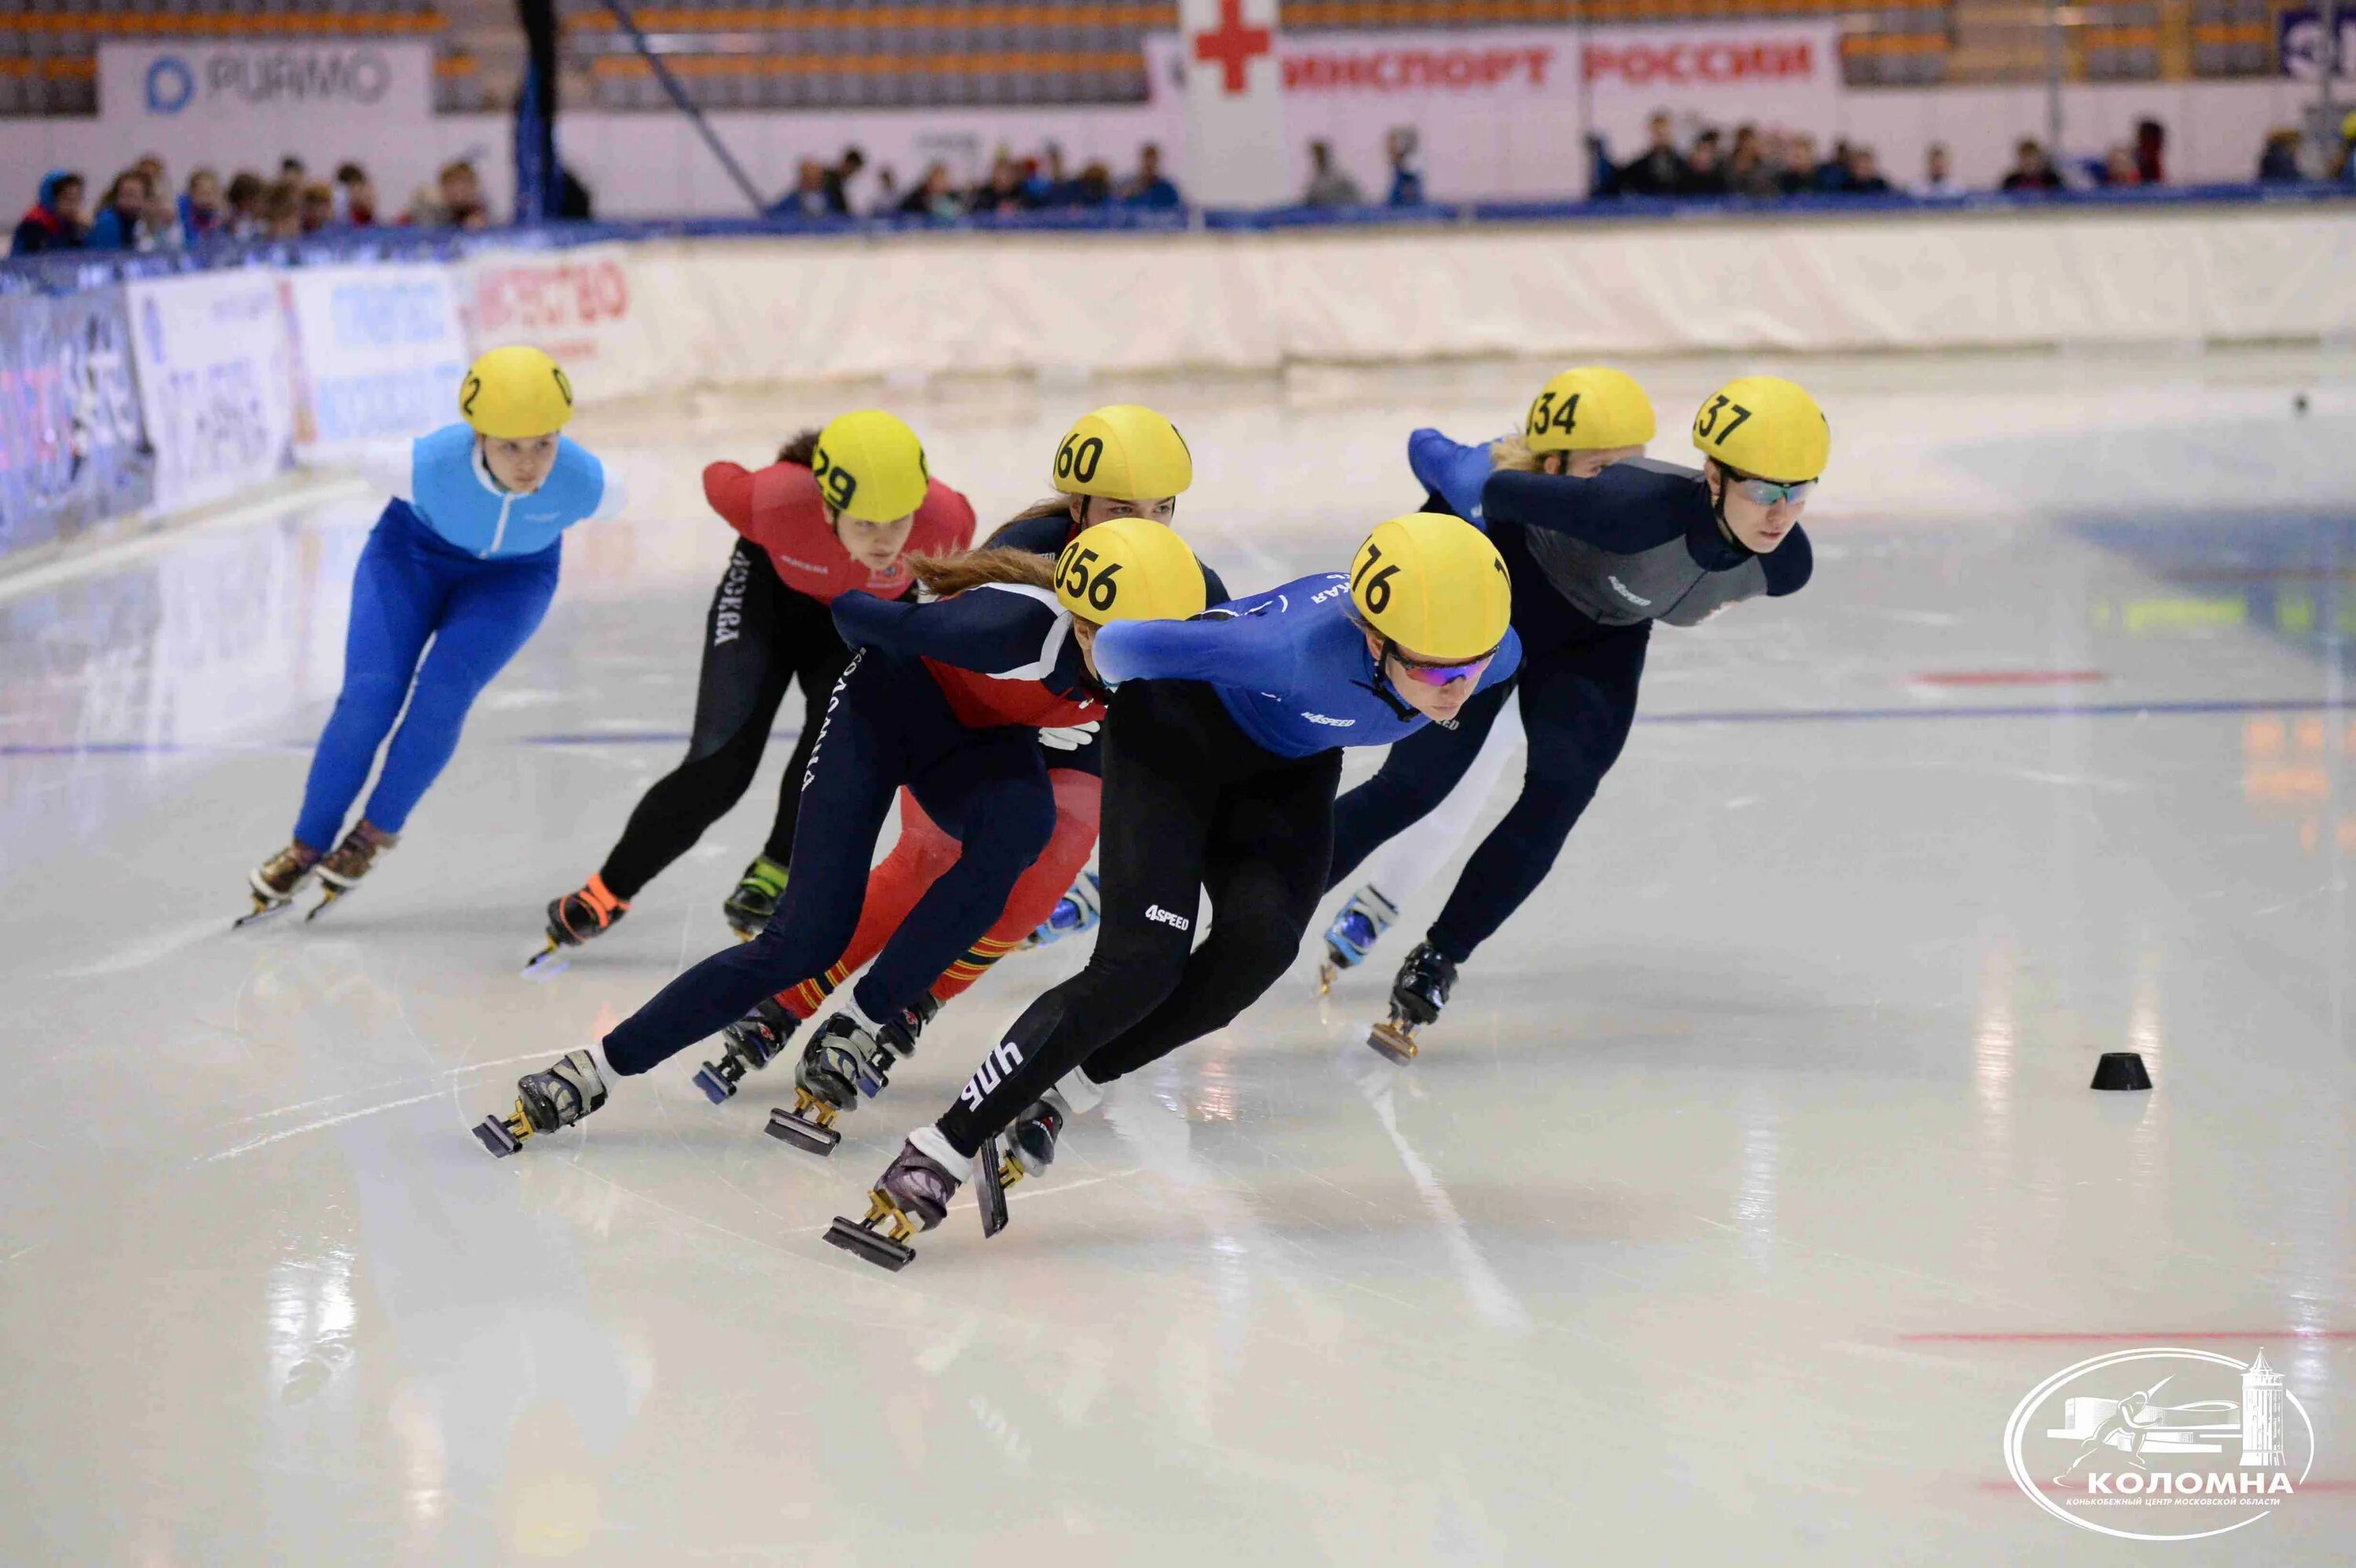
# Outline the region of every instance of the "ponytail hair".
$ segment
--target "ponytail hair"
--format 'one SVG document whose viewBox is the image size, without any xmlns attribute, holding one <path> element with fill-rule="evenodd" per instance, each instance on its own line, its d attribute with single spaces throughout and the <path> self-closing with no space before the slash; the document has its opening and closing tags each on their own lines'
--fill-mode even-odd
<svg viewBox="0 0 2356 1568">
<path fill-rule="evenodd" d="M 788 439 L 779 449 L 776 462 L 795 464 L 807 468 L 813 467 L 815 453 L 821 432 L 817 427 L 804 430 Z"/>
<path fill-rule="evenodd" d="M 1542 469 L 1542 456 L 1532 450 L 1525 434 L 1516 432 L 1496 441 L 1489 447 L 1489 455 L 1495 470 L 1528 473 L 1538 472 Z"/>
<path fill-rule="evenodd" d="M 1053 590 L 1055 582 L 1055 562 L 1051 559 L 1023 549 L 984 548 L 949 555 L 911 555 L 905 559 L 922 590 L 938 599 L 980 585 L 992 583 L 1013 584 Z"/>
</svg>

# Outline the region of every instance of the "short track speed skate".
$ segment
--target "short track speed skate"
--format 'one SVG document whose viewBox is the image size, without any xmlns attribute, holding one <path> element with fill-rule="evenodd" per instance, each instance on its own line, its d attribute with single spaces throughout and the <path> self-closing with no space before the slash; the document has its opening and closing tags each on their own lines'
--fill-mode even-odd
<svg viewBox="0 0 2356 1568">
<path fill-rule="evenodd" d="M 801 1021 L 771 997 L 759 1003 L 754 1010 L 723 1030 L 723 1051 L 718 1061 L 703 1062 L 694 1076 L 694 1083 L 715 1105 L 723 1104 L 737 1093 L 737 1087 L 749 1072 L 759 1070 L 780 1054 Z"/>
<path fill-rule="evenodd" d="M 1101 919 L 1100 880 L 1096 872 L 1084 870 L 1044 921 L 1020 944 L 1019 951 L 1028 951 L 1092 929 Z"/>
<path fill-rule="evenodd" d="M 627 912 L 629 904 L 611 893 L 599 874 L 580 889 L 553 900 L 547 907 L 546 946 L 525 964 L 526 971 L 531 970 L 567 946 L 579 946 L 604 933 Z"/>
<path fill-rule="evenodd" d="M 723 916 L 740 941 L 750 941 L 760 933 L 773 916 L 788 880 L 788 868 L 762 856 L 747 866 L 737 886 L 723 901 Z"/>
<path fill-rule="evenodd" d="M 1338 973 L 1362 965 L 1383 933 L 1398 919 L 1398 910 L 1370 883 L 1354 892 L 1323 934 L 1327 955 L 1318 969 L 1319 996 L 1328 995 Z"/>
<path fill-rule="evenodd" d="M 298 843 L 292 843 L 249 873 L 249 883 L 253 907 L 248 913 L 234 920 L 232 927 L 242 927 L 290 908 L 295 897 L 315 875 L 319 858 L 316 852 Z"/>
<path fill-rule="evenodd" d="M 925 1127 L 913 1134 L 871 1192 L 868 1211 L 862 1220 L 835 1217 L 826 1235 L 828 1243 L 895 1273 L 916 1257 L 908 1240 L 919 1231 L 928 1231 L 940 1224 L 961 1181 L 948 1163 L 955 1156 L 936 1128 Z"/>
<path fill-rule="evenodd" d="M 325 893 L 320 901 L 308 912 L 305 920 L 313 922 L 331 905 L 351 893 L 372 869 L 378 859 L 399 843 L 400 835 L 385 832 L 364 819 L 347 834 L 336 848 L 319 859 L 316 868 Z"/>
<path fill-rule="evenodd" d="M 488 1117 L 474 1129 L 475 1135 L 494 1156 L 502 1157 L 517 1153 L 529 1136 L 547 1134 L 575 1124 L 603 1105 L 609 1095 L 593 1055 L 584 1050 L 569 1053 L 546 1072 L 526 1075 L 519 1080 L 517 1106 L 511 1115 Z"/>
<path fill-rule="evenodd" d="M 846 1013 L 830 1016 L 807 1045 L 796 1071 L 796 1104 L 773 1109 L 767 1129 L 770 1136 L 819 1156 L 830 1155 L 841 1139 L 833 1124 L 840 1113 L 855 1108 L 862 1093 L 872 1098 L 888 1086 L 889 1072 L 897 1060 L 913 1056 L 918 1037 L 940 1006 L 928 993 L 871 1035 Z"/>
<path fill-rule="evenodd" d="M 1447 1002 L 1458 969 L 1427 944 L 1416 946 L 1401 967 L 1391 992 L 1389 1019 L 1373 1026 L 1367 1040 L 1368 1046 L 1401 1065 L 1412 1061 L 1418 1054 L 1415 1033 L 1435 1021 Z"/>
</svg>

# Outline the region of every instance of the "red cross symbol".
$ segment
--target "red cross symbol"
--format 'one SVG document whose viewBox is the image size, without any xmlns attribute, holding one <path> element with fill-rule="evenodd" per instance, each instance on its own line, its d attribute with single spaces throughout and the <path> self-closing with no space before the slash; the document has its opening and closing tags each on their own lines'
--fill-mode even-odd
<svg viewBox="0 0 2356 1568">
<path fill-rule="evenodd" d="M 1218 64 L 1224 71 L 1224 92 L 1229 95 L 1242 95 L 1247 90 L 1247 66 L 1253 58 L 1273 52 L 1273 36 L 1269 28 L 1246 26 L 1242 14 L 1243 0 L 1220 0 L 1220 23 L 1217 29 L 1196 35 L 1193 51 L 1197 61 Z"/>
</svg>

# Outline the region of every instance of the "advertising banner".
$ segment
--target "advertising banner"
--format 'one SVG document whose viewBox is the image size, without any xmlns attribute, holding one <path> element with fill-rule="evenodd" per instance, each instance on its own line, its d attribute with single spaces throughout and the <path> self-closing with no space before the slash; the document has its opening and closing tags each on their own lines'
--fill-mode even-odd
<svg viewBox="0 0 2356 1568">
<path fill-rule="evenodd" d="M 169 509 L 216 500 L 285 470 L 292 461 L 294 368 L 278 276 L 256 269 L 176 277 L 126 285 L 141 402 L 155 456 L 155 503 Z"/>
<path fill-rule="evenodd" d="M 366 39 L 211 42 L 182 39 L 152 43 L 101 42 L 98 65 L 101 121 L 111 125 L 132 125 L 161 136 L 200 135 L 223 129 L 253 133 L 272 147 L 305 145 L 327 123 L 336 127 L 339 144 L 349 136 L 396 135 L 420 130 L 432 112 L 432 48 L 427 42 Z"/>
<path fill-rule="evenodd" d="M 1183 91 L 1186 128 L 1188 177 L 1194 200 L 1210 205 L 1264 206 L 1281 204 L 1291 193 L 1291 172 L 1285 159 L 1269 157 L 1268 149 L 1286 144 L 1285 105 L 1278 63 L 1280 42 L 1277 0 L 1180 0 L 1178 47 L 1186 68 Z"/>
<path fill-rule="evenodd" d="M 344 455 L 367 443 L 413 437 L 455 419 L 456 389 L 467 361 L 456 270 L 435 262 L 302 268 L 282 275 L 280 286 L 292 336 L 294 440 L 299 455 L 307 461 Z"/>
<path fill-rule="evenodd" d="M 1586 189 L 1585 137 L 1601 133 L 1615 160 L 1627 161 L 1643 149 L 1649 114 L 1664 109 L 1677 120 L 1681 143 L 1696 121 L 1728 126 L 1746 121 L 1826 136 L 1836 132 L 1840 83 L 1837 21 L 1489 29 L 1458 35 L 1426 31 L 1291 34 L 1275 44 L 1288 140 L 1262 149 L 1289 176 L 1282 197 L 1297 197 L 1306 185 L 1308 142 L 1323 139 L 1370 200 L 1381 201 L 1390 181 L 1387 145 L 1397 133 L 1424 150 L 1426 186 L 1453 199 L 1485 197 L 1578 197 Z M 1150 91 L 1156 103 L 1173 104 L 1203 71 L 1186 60 L 1177 36 L 1147 38 Z"/>
<path fill-rule="evenodd" d="M 154 501 L 154 464 L 139 401 L 123 290 L 112 286 L 67 297 L 19 296 L 0 297 L 0 556 L 72 537 L 99 520 L 139 513 Z"/>
<path fill-rule="evenodd" d="M 2328 57 L 2333 63 L 2332 75 L 2335 81 L 2356 81 L 2356 4 L 2335 8 L 2337 49 L 2327 48 L 2329 40 L 2318 9 L 2310 7 L 2278 11 L 2276 15 L 2279 74 L 2302 81 L 2319 82 L 2324 72 Z"/>
<path fill-rule="evenodd" d="M 648 247 L 604 244 L 548 252 L 526 251 L 477 255 L 464 264 L 468 323 L 476 350 L 523 343 L 544 348 L 565 367 L 583 398 L 600 400 L 652 391 L 667 384 L 670 367 L 678 357 L 696 352 L 696 330 L 680 328 L 680 318 L 703 325 L 693 310 L 669 312 L 670 326 L 659 339 L 648 327 L 649 299 L 638 283 L 664 263 Z"/>
</svg>

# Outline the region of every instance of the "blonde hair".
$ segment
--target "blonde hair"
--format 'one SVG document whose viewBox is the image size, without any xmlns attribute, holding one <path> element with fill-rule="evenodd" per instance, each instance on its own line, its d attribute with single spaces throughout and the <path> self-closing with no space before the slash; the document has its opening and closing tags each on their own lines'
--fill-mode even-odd
<svg viewBox="0 0 2356 1568">
<path fill-rule="evenodd" d="M 1010 583 L 1053 590 L 1055 582 L 1055 562 L 1048 558 L 1020 548 L 986 548 L 942 556 L 911 555 L 906 560 L 921 588 L 936 597 L 945 597 L 985 583 Z"/>
<path fill-rule="evenodd" d="M 1542 467 L 1542 455 L 1532 450 L 1525 434 L 1516 432 L 1492 443 L 1489 453 L 1494 468 L 1503 471 L 1526 472 L 1539 472 Z"/>
</svg>

